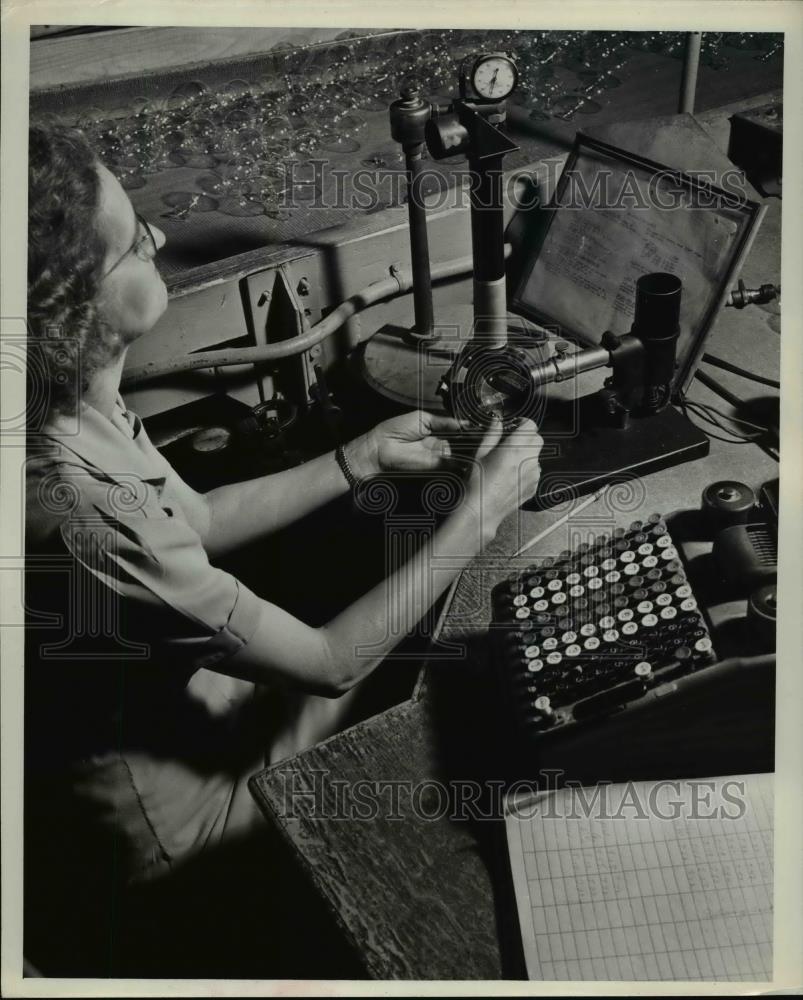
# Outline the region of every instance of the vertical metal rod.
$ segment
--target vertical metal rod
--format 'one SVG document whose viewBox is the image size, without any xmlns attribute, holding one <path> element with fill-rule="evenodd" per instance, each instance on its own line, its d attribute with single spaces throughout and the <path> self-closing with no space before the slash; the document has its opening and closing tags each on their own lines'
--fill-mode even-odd
<svg viewBox="0 0 803 1000">
<path fill-rule="evenodd" d="M 681 89 L 679 103 L 679 113 L 694 113 L 695 97 L 702 36 L 702 32 L 687 32 L 686 36 Z"/>
<path fill-rule="evenodd" d="M 408 184 L 408 212 L 413 280 L 413 288 L 415 327 L 415 335 L 419 338 L 431 338 L 434 334 L 434 322 L 426 210 L 423 199 L 422 172 L 422 144 L 412 147 L 404 146 Z"/>
<path fill-rule="evenodd" d="M 502 173 L 502 161 L 501 157 L 482 160 L 469 157 L 469 166 L 473 183 L 470 191 L 472 240 L 475 262 L 475 278 L 484 281 L 495 281 L 505 276 L 504 239 L 504 219 Z"/>
<path fill-rule="evenodd" d="M 481 335 L 485 345 L 491 348 L 502 348 L 507 342 L 506 278 L 504 250 L 504 220 L 502 174 L 502 155 L 498 157 L 480 159 L 469 156 L 469 165 L 473 181 L 470 194 L 472 243 L 474 262 L 474 302 L 475 336 Z"/>
</svg>

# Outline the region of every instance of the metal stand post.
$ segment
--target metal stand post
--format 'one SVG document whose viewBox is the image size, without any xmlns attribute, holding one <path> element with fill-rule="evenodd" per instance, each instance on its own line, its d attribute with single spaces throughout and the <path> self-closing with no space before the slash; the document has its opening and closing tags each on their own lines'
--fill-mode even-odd
<svg viewBox="0 0 803 1000">
<path fill-rule="evenodd" d="M 413 80 L 407 80 L 401 90 L 401 98 L 392 104 L 390 110 L 391 132 L 394 139 L 401 143 L 404 151 L 408 186 L 408 211 L 413 279 L 413 289 L 415 324 L 410 336 L 417 340 L 431 340 L 435 337 L 426 208 L 423 201 L 422 153 L 424 146 L 424 128 L 431 115 L 431 106 L 422 96 L 420 86 Z"/>
<path fill-rule="evenodd" d="M 694 113 L 695 97 L 702 36 L 702 32 L 687 32 L 686 37 L 682 82 L 679 103 L 679 113 Z"/>
</svg>

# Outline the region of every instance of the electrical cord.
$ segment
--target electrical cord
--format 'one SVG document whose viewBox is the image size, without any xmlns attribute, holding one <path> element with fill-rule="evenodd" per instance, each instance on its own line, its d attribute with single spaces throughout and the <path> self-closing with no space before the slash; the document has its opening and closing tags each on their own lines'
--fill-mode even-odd
<svg viewBox="0 0 803 1000">
<path fill-rule="evenodd" d="M 711 376 L 698 369 L 694 377 L 737 409 L 744 407 L 748 404 L 727 389 Z M 773 427 L 768 429 L 766 434 L 760 434 L 753 438 L 740 438 L 737 442 L 729 438 L 728 443 L 748 443 L 752 440 L 756 443 L 775 460 L 779 461 L 778 443 L 772 443 L 773 439 L 777 440 L 778 432 L 777 428 Z M 706 431 L 707 436 L 722 440 L 726 440 Z M 684 414 L 688 415 L 684 407 Z"/>
<path fill-rule="evenodd" d="M 693 404 L 690 405 L 688 401 L 684 400 L 680 404 L 683 413 L 686 418 L 691 420 L 690 413 L 693 413 L 705 422 L 710 423 L 727 433 L 733 433 L 723 426 L 700 409 L 696 408 Z M 749 444 L 761 437 L 761 435 L 742 437 L 734 435 L 733 437 L 725 437 L 703 427 L 699 428 L 710 438 L 722 441 L 729 444 Z"/>
<path fill-rule="evenodd" d="M 692 413 L 705 422 L 711 424 L 727 434 L 731 435 L 732 443 L 747 443 L 753 440 L 760 435 L 754 435 L 741 432 L 729 427 L 704 407 L 687 401 L 686 408 Z"/>
<path fill-rule="evenodd" d="M 713 425 L 731 436 L 727 437 L 717 434 L 703 427 L 699 427 L 709 438 L 719 440 L 729 444 L 743 444 L 756 443 L 776 461 L 779 461 L 779 453 L 777 445 L 772 443 L 772 439 L 778 435 L 774 428 L 765 428 L 761 425 L 732 416 L 711 406 L 697 401 L 682 399 L 679 404 L 684 415 L 687 419 L 691 419 L 690 414 L 694 414 L 702 420 Z M 756 428 L 759 433 L 740 435 L 731 428 L 724 426 L 714 415 L 715 413 L 728 421 Z"/>
<path fill-rule="evenodd" d="M 727 420 L 731 420 L 737 423 L 746 423 L 752 427 L 758 427 L 758 424 L 752 424 L 748 421 L 738 420 L 734 417 L 729 416 L 721 411 L 710 408 L 703 403 L 698 403 L 693 400 L 685 400 L 685 405 L 697 416 L 728 434 L 732 435 L 734 444 L 739 443 L 747 444 L 752 441 L 757 441 L 769 432 L 767 428 L 763 428 L 756 434 L 743 434 L 724 424 L 721 419 L 717 419 L 717 415 Z"/>
<path fill-rule="evenodd" d="M 694 400 L 686 400 L 687 404 L 713 413 L 729 421 L 753 428 L 763 434 L 771 433 L 771 428 L 766 427 L 744 419 L 726 413 L 713 405 Z"/>
<path fill-rule="evenodd" d="M 704 353 L 701 360 L 711 365 L 756 382 L 776 389 L 780 389 L 780 382 L 764 376 L 759 375 L 725 360 L 708 353 Z"/>
</svg>

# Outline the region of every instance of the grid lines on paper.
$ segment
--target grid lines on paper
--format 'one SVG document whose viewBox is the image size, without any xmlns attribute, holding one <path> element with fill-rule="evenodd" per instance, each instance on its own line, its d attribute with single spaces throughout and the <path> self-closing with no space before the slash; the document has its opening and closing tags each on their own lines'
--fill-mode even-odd
<svg viewBox="0 0 803 1000">
<path fill-rule="evenodd" d="M 643 980 L 766 981 L 772 976 L 772 776 L 757 784 L 749 775 L 751 790 L 742 817 L 661 819 L 671 814 L 670 791 L 658 792 L 655 814 L 635 819 L 631 811 L 621 818 L 575 815 L 568 789 L 554 794 L 551 807 L 532 820 L 516 819 L 528 889 L 532 939 L 528 944 L 541 980 Z M 608 786 L 614 816 L 627 785 Z M 634 787 L 646 795 L 650 783 L 640 783 Z"/>
</svg>

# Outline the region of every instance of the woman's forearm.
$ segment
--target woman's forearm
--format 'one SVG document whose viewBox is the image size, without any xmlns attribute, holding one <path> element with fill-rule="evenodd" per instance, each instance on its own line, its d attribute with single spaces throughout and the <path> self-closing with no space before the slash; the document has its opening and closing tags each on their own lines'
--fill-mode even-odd
<svg viewBox="0 0 803 1000">
<path fill-rule="evenodd" d="M 210 556 L 219 556 L 280 529 L 303 517 L 341 495 L 349 488 L 332 452 L 311 460 L 300 466 L 248 481 L 215 488 L 204 495 L 209 509 L 209 527 L 203 542 Z"/>
<path fill-rule="evenodd" d="M 431 539 L 398 569 L 320 630 L 325 641 L 330 661 L 335 666 L 342 689 L 346 690 L 376 667 L 404 637 L 410 633 L 460 572 L 495 535 L 500 520 L 488 511 L 483 515 L 480 504 L 472 501 L 463 503 L 434 533 Z"/>
<path fill-rule="evenodd" d="M 483 521 L 479 504 L 466 502 L 453 513 L 411 559 L 399 569 L 323 627 L 314 629 L 274 605 L 264 601 L 257 630 L 246 646 L 215 669 L 266 684 L 279 679 L 312 692 L 334 697 L 344 693 L 373 670 L 416 625 L 459 573 L 494 535 L 499 521 L 487 514 Z"/>
</svg>

